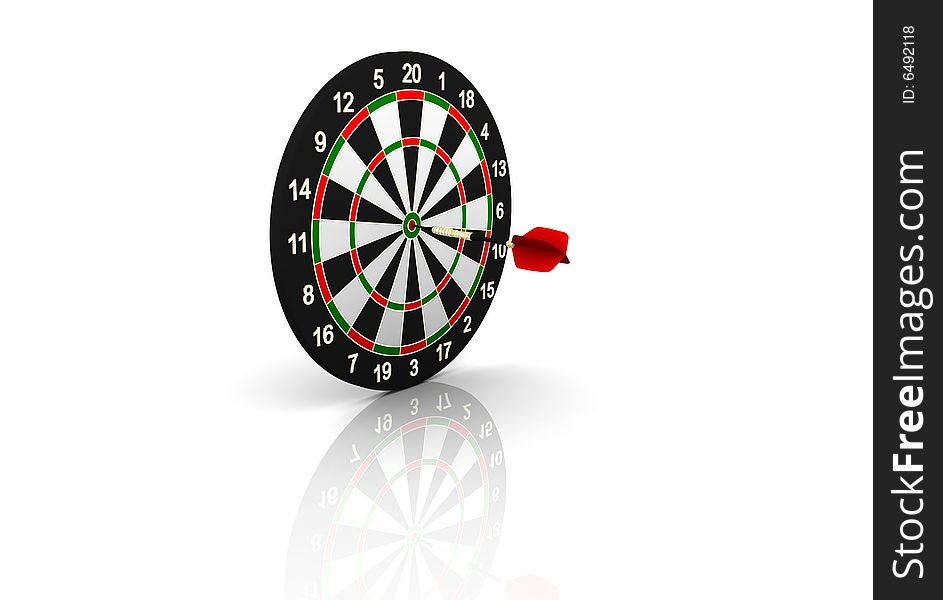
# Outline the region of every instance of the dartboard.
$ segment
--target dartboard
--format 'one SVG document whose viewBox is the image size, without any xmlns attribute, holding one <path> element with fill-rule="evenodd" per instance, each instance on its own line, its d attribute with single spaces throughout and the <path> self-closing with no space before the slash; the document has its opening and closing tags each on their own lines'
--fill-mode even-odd
<svg viewBox="0 0 943 600">
<path fill-rule="evenodd" d="M 375 389 L 403 389 L 430 377 L 453 361 L 479 328 L 497 290 L 507 251 L 502 244 L 434 236 L 429 228 L 438 226 L 485 232 L 490 239 L 510 239 L 511 199 L 508 165 L 498 128 L 481 94 L 459 71 L 435 57 L 411 51 L 368 56 L 343 70 L 321 89 L 304 111 L 291 136 L 280 165 L 273 195 L 270 235 L 272 265 L 281 305 L 293 332 L 310 356 L 330 373 L 351 383 Z"/>
<path fill-rule="evenodd" d="M 489 571 L 501 531 L 505 490 L 504 456 L 498 432 L 487 410 L 472 396 L 456 387 L 431 382 L 412 389 L 381 397 L 359 414 L 338 437 L 318 467 L 301 502 L 291 537 L 286 572 L 286 600 L 349 598 L 471 598 L 477 596 Z"/>
</svg>

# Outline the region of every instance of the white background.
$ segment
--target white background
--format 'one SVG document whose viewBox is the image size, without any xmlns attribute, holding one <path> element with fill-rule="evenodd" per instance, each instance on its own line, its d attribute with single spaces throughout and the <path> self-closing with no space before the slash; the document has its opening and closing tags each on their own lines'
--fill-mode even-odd
<svg viewBox="0 0 943 600">
<path fill-rule="evenodd" d="M 507 455 L 506 514 L 493 571 L 506 578 L 533 572 L 558 588 L 562 597 L 727 598 L 863 597 L 871 588 L 871 8 L 857 2 L 726 3 L 576 3 L 571 6 L 410 1 L 369 6 L 357 3 L 23 3 L 6 7 L 0 23 L 2 74 L 0 129 L 3 264 L 0 403 L 0 598 L 281 598 L 288 536 L 303 492 L 327 447 L 374 395 L 332 379 L 308 358 L 294 339 L 278 305 L 268 261 L 268 222 L 273 181 L 285 143 L 302 109 L 330 77 L 353 61 L 379 51 L 411 49 L 438 55 L 465 73 L 486 99 L 502 130 L 512 175 L 515 230 L 542 224 L 571 232 L 571 264 L 546 275 L 508 269 L 488 319 L 459 359 L 437 379 L 475 394 L 495 418 Z"/>
</svg>

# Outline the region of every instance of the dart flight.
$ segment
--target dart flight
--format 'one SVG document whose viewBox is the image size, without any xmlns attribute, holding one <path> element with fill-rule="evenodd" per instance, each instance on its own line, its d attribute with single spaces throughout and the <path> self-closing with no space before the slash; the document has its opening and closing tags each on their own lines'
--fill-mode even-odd
<svg viewBox="0 0 943 600">
<path fill-rule="evenodd" d="M 458 230 L 451 227 L 436 227 L 427 228 L 430 233 L 441 236 L 457 238 L 473 241 L 483 241 L 505 245 L 512 250 L 515 266 L 521 269 L 540 272 L 549 272 L 559 263 L 569 264 L 569 260 L 566 254 L 568 242 L 568 235 L 564 232 L 542 227 L 534 228 L 524 235 L 513 235 L 510 241 L 503 242 L 486 236 L 484 231 Z"/>
</svg>

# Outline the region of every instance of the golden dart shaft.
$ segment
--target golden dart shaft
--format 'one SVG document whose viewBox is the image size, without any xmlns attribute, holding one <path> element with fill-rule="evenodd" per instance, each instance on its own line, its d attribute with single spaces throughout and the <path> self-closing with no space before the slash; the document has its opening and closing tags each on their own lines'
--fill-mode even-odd
<svg viewBox="0 0 943 600">
<path fill-rule="evenodd" d="M 440 226 L 433 226 L 430 231 L 434 234 L 449 237 L 457 238 L 471 241 L 473 232 L 464 230 L 458 230 L 453 228 Z M 509 248 L 513 248 L 514 246 L 513 242 L 509 241 L 504 244 Z M 489 238 L 488 238 L 483 238 L 487 241 L 495 242 Z"/>
</svg>

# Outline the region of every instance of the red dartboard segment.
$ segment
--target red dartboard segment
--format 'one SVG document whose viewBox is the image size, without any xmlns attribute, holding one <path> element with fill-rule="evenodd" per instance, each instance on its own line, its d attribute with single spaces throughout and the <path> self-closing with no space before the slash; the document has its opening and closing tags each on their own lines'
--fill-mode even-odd
<svg viewBox="0 0 943 600">
<path fill-rule="evenodd" d="M 384 297 L 374 290 L 371 293 L 371 298 L 383 307 L 387 306 L 389 301 Z"/>
<path fill-rule="evenodd" d="M 367 167 L 368 171 L 373 172 L 380 163 L 386 156 L 385 152 L 382 149 L 374 158 Z"/>
<path fill-rule="evenodd" d="M 445 287 L 450 279 L 451 279 L 451 275 L 450 273 L 446 273 L 446 274 L 436 288 L 436 292 L 441 292 Z"/>
<path fill-rule="evenodd" d="M 426 341 L 422 339 L 422 341 L 409 345 L 403 347 L 403 354 L 410 354 L 419 351 L 426 347 Z"/>
<path fill-rule="evenodd" d="M 355 273 L 355 274 L 359 276 L 363 273 L 363 269 L 360 262 L 358 250 L 355 248 L 351 250 L 350 254 Z"/>
<path fill-rule="evenodd" d="M 424 98 L 424 92 L 420 90 L 410 89 L 412 90 L 401 90 L 396 92 L 396 99 L 400 101 L 407 100 L 422 101 Z"/>
<path fill-rule="evenodd" d="M 366 338 L 358 332 L 352 327 L 351 327 L 347 334 L 349 336 L 359 345 L 364 348 L 372 351 L 374 347 L 374 342 Z"/>
<path fill-rule="evenodd" d="M 319 179 L 318 185 L 315 198 L 315 202 L 313 210 L 313 219 L 321 219 L 321 212 L 324 195 L 328 179 L 328 177 L 322 174 Z"/>
<path fill-rule="evenodd" d="M 451 116 L 456 119 L 466 133 L 469 131 L 470 127 L 469 123 L 465 118 L 454 106 L 450 106 L 448 111 Z"/>
<path fill-rule="evenodd" d="M 459 319 L 470 301 L 471 298 L 465 297 L 459 309 L 450 317 L 449 321 L 450 325 L 454 326 L 455 322 Z"/>
<path fill-rule="evenodd" d="M 355 193 L 352 201 L 350 213 L 350 220 L 355 221 L 361 197 L 360 195 Z"/>
<path fill-rule="evenodd" d="M 489 169 L 486 160 L 481 160 L 481 168 L 484 175 L 485 189 L 487 195 L 492 195 L 492 190 Z"/>
<path fill-rule="evenodd" d="M 369 113 L 368 107 L 364 107 L 354 116 L 341 133 L 341 135 L 345 140 L 349 139 L 352 134 L 367 117 Z"/>
<path fill-rule="evenodd" d="M 325 302 L 326 303 L 331 302 L 332 298 L 329 288 L 326 281 L 322 263 L 317 263 L 315 266 L 316 277 L 320 291 Z"/>
</svg>

